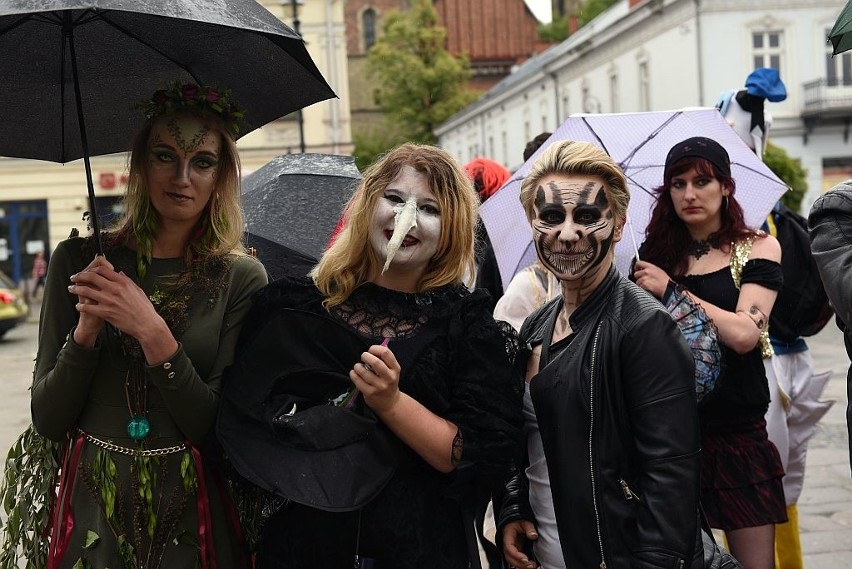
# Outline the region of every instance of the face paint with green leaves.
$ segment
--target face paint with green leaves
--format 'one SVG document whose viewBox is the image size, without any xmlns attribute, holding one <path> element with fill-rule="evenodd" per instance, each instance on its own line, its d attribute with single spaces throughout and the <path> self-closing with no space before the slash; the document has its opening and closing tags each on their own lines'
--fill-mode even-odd
<svg viewBox="0 0 852 569">
<path fill-rule="evenodd" d="M 210 127 L 205 121 L 201 121 L 185 116 L 177 115 L 167 120 L 167 127 L 179 148 L 187 153 L 192 152 L 205 142 L 210 132 Z"/>
</svg>

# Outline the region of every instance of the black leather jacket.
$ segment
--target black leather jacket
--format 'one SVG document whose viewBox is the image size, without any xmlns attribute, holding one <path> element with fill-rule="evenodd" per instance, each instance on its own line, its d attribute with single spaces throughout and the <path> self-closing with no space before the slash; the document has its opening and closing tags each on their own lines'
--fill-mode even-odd
<svg viewBox="0 0 852 569">
<path fill-rule="evenodd" d="M 530 384 L 548 467 L 556 517 L 566 567 L 576 568 L 681 568 L 702 566 L 697 514 L 700 465 L 700 437 L 695 395 L 693 357 L 674 321 L 656 299 L 611 269 L 604 281 L 572 315 L 570 323 L 575 335 L 569 346 L 548 362 L 548 347 L 562 299 L 556 299 L 529 317 L 520 332 L 521 341 L 530 345 L 543 344 L 540 370 Z M 500 528 L 515 519 L 533 519 L 523 473 L 508 483 L 497 523 Z"/>
<path fill-rule="evenodd" d="M 852 357 L 852 287 L 849 280 L 852 273 L 852 180 L 848 180 L 833 188 L 815 201 L 808 219 L 810 233 L 811 247 L 826 293 L 838 318 L 838 324 L 843 330 L 847 353 Z M 850 463 L 852 463 L 852 406 L 847 406 L 847 425 L 850 435 Z M 847 375 L 847 390 L 852 400 L 852 366 Z"/>
</svg>

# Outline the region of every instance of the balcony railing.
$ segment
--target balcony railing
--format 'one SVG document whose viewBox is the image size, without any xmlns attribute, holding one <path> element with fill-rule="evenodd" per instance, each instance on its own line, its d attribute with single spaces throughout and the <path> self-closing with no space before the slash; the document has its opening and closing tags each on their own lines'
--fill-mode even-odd
<svg viewBox="0 0 852 569">
<path fill-rule="evenodd" d="M 835 117 L 852 116 L 852 80 L 845 80 L 841 78 L 823 79 L 808 82 L 803 84 L 804 92 L 804 103 L 802 110 L 802 116 L 830 116 Z"/>
</svg>

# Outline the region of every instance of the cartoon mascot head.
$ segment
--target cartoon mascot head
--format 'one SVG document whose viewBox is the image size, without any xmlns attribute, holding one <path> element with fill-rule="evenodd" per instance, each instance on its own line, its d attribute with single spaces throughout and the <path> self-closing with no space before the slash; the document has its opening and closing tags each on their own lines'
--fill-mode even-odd
<svg viewBox="0 0 852 569">
<path fill-rule="evenodd" d="M 772 121 L 769 112 L 764 110 L 764 101 L 777 102 L 785 100 L 787 96 L 786 88 L 779 75 L 778 71 L 773 68 L 758 68 L 749 75 L 745 84 L 746 89 L 738 90 L 730 90 L 723 93 L 715 106 L 717 107 L 733 129 L 748 146 L 762 159 Z"/>
</svg>

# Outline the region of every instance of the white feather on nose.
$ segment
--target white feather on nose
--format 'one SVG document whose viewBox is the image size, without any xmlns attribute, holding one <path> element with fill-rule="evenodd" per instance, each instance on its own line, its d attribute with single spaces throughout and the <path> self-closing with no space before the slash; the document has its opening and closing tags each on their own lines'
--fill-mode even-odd
<svg viewBox="0 0 852 569">
<path fill-rule="evenodd" d="M 400 204 L 394 207 L 394 231 L 388 243 L 386 253 L 386 260 L 382 270 L 382 275 L 387 270 L 393 258 L 409 231 L 417 226 L 417 205 L 416 198 L 412 196 L 406 200 L 405 204 Z"/>
</svg>

